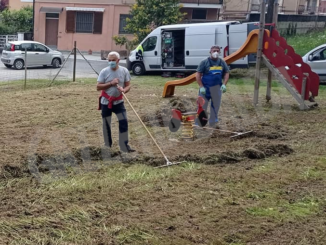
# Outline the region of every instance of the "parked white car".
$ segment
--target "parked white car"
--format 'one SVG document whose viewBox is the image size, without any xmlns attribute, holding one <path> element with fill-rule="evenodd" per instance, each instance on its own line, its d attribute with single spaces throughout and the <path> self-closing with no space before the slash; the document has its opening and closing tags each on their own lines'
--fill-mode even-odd
<svg viewBox="0 0 326 245">
<path fill-rule="evenodd" d="M 303 61 L 309 65 L 311 67 L 312 71 L 319 75 L 320 79 L 325 81 L 326 79 L 326 44 L 323 44 L 310 51 L 305 55 L 302 57 Z"/>
<path fill-rule="evenodd" d="M 2 52 L 1 60 L 8 69 L 12 67 L 18 70 L 25 68 L 25 50 L 27 50 L 27 67 L 38 66 L 52 66 L 55 68 L 59 68 L 64 61 L 64 57 L 62 53 L 51 49 L 45 45 L 41 43 L 33 41 L 14 41 L 6 44 Z"/>
</svg>

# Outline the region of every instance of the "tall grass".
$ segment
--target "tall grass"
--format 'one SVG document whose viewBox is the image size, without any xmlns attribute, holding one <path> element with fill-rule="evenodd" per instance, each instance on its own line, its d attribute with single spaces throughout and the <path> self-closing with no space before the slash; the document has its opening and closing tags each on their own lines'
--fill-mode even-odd
<svg viewBox="0 0 326 245">
<path fill-rule="evenodd" d="M 297 53 L 302 56 L 306 54 L 309 51 L 313 49 L 318 46 L 326 43 L 326 30 L 322 30 L 324 31 L 316 31 L 306 34 L 299 34 L 295 36 L 289 37 L 287 39 L 287 43 L 291 46 L 293 47 L 296 52 Z"/>
</svg>

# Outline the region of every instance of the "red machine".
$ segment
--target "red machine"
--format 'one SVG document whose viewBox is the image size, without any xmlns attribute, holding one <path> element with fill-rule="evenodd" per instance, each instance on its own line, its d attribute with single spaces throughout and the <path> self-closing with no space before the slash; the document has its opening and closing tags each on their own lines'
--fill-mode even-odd
<svg viewBox="0 0 326 245">
<path fill-rule="evenodd" d="M 172 109 L 172 117 L 169 123 L 169 128 L 171 132 L 177 132 L 182 124 L 183 125 L 181 137 L 184 140 L 194 140 L 194 133 L 193 128 L 200 128 L 204 130 L 208 129 L 209 130 L 217 131 L 225 133 L 231 134 L 230 138 L 234 138 L 250 134 L 254 131 L 237 132 L 212 128 L 205 127 L 208 121 L 208 117 L 206 112 L 203 108 L 205 101 L 203 97 L 198 97 L 197 102 L 198 107 L 197 112 L 189 112 L 183 113 L 176 109 Z M 197 125 L 199 126 L 195 125 L 195 121 Z"/>
<path fill-rule="evenodd" d="M 207 123 L 208 121 L 208 117 L 206 112 L 203 108 L 203 106 L 205 102 L 204 98 L 198 96 L 197 103 L 198 108 L 196 112 L 189 112 L 183 113 L 180 111 L 176 109 L 172 109 L 172 117 L 169 124 L 169 128 L 171 132 L 175 132 L 178 131 L 182 123 L 184 124 L 186 129 L 183 131 L 187 131 L 188 130 L 192 132 L 188 134 L 187 135 L 187 136 L 193 138 L 192 131 L 193 123 L 196 122 L 200 127 L 204 127 Z"/>
</svg>

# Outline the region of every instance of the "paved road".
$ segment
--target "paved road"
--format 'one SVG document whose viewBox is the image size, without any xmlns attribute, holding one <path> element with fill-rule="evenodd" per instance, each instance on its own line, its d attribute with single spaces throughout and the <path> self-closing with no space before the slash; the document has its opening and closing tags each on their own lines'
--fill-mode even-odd
<svg viewBox="0 0 326 245">
<path fill-rule="evenodd" d="M 52 80 L 60 69 L 55 69 L 51 67 L 38 67 L 36 68 L 27 68 L 27 79 L 45 79 Z M 9 69 L 4 66 L 2 62 L 0 62 L 0 82 L 12 81 L 19 80 L 23 80 L 25 76 L 25 70 L 17 70 L 10 68 Z M 83 59 L 79 58 L 76 64 L 77 65 L 76 76 L 78 78 L 96 78 L 97 75 L 92 69 L 87 62 Z M 73 69 L 73 59 L 70 57 L 61 71 L 57 78 L 59 80 L 72 79 Z M 89 62 L 98 73 L 107 66 L 107 61 L 98 59 L 100 60 L 90 60 Z M 122 66 L 126 66 L 126 61 L 122 59 L 121 64 Z"/>
</svg>

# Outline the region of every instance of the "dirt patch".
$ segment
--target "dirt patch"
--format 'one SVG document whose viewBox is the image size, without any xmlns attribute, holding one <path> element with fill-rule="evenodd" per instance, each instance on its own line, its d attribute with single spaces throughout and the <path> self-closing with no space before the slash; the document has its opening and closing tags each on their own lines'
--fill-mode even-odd
<svg viewBox="0 0 326 245">
<path fill-rule="evenodd" d="M 6 165 L 2 167 L 4 172 L 3 177 L 7 178 L 8 177 L 18 178 L 23 177 L 23 173 L 26 172 L 26 169 L 23 168 L 23 165 L 19 166 L 10 165 Z"/>
<path fill-rule="evenodd" d="M 156 110 L 153 114 L 148 114 L 140 116 L 141 120 L 145 123 L 146 126 L 151 127 L 157 126 L 160 127 L 165 127 L 168 125 L 171 118 L 171 110 L 167 109 Z"/>
<path fill-rule="evenodd" d="M 87 148 L 73 149 L 71 154 L 64 154 L 60 155 L 48 154 L 41 154 L 39 153 L 28 157 L 24 157 L 19 167 L 18 166 L 12 167 L 14 166 L 5 165 L 3 168 L 4 175 L 9 174 L 13 177 L 21 177 L 25 174 L 38 173 L 47 173 L 51 171 L 59 171 L 66 170 L 69 168 L 73 168 L 77 166 L 82 166 L 83 164 L 87 164 L 91 162 L 102 161 L 109 159 L 115 161 L 121 161 L 120 152 L 112 151 L 108 148 L 90 147 L 85 147 Z"/>
<path fill-rule="evenodd" d="M 167 127 L 171 118 L 171 113 L 172 109 L 176 109 L 182 112 L 183 113 L 192 111 L 196 111 L 196 99 L 192 98 L 187 99 L 183 99 L 178 97 L 175 97 L 170 100 L 167 107 L 157 110 L 153 113 L 140 116 L 142 121 L 144 122 L 146 126 L 151 127 L 157 126 L 162 127 Z"/>
<path fill-rule="evenodd" d="M 276 132 L 255 132 L 253 133 L 256 137 L 260 138 L 273 139 L 278 139 L 282 138 L 286 136 L 286 133 Z"/>
<path fill-rule="evenodd" d="M 246 150 L 242 153 L 250 159 L 262 159 L 266 157 L 265 153 L 257 149 L 253 148 L 250 148 Z"/>
<path fill-rule="evenodd" d="M 276 144 L 274 145 L 258 145 L 257 148 L 250 148 L 243 151 L 243 156 L 245 156 L 249 158 L 250 159 L 262 159 L 267 157 L 276 156 L 282 157 L 293 153 L 294 152 L 292 148 L 291 149 L 288 145 L 282 144 Z"/>
<path fill-rule="evenodd" d="M 287 145 L 282 144 L 279 144 L 275 145 L 269 145 L 265 147 L 264 146 L 264 151 L 267 157 L 268 156 L 276 155 L 280 157 L 291 154 L 294 152 L 292 148 L 291 148 Z"/>
<path fill-rule="evenodd" d="M 184 112 L 196 111 L 197 89 L 189 87 L 176 87 L 185 96 L 168 99 L 161 98 L 162 83 L 141 86 L 141 81 L 128 93 L 128 97 L 146 123 L 169 160 L 173 162 L 193 162 L 203 164 L 185 164 L 181 166 L 158 171 L 137 164 L 156 166 L 166 164 L 164 159 L 126 103 L 130 124 L 130 144 L 137 152 L 130 154 L 121 154 L 116 151 L 112 152 L 102 148 L 103 142 L 100 112 L 96 110 L 98 95 L 93 85 L 84 84 L 36 91 L 14 93 L 17 100 L 26 101 L 12 112 L 11 94 L 1 96 L 0 141 L 1 168 L 0 191 L 1 197 L 0 214 L 4 231 L 1 237 L 3 243 L 15 243 L 12 237 L 26 241 L 32 236 L 44 243 L 105 244 L 224 244 L 228 243 L 251 244 L 300 244 L 306 236 L 306 219 L 324 221 L 325 217 L 323 210 L 315 216 L 293 218 L 295 227 L 286 225 L 287 221 L 269 216 L 251 215 L 245 211 L 256 207 L 270 215 L 292 199 L 300 204 L 304 198 L 317 198 L 325 196 L 324 159 L 325 132 L 326 106 L 322 99 L 320 108 L 307 112 L 297 112 L 288 106 L 294 103 L 292 97 L 280 94 L 279 100 L 273 98 L 273 106 L 266 107 L 261 96 L 260 105 L 256 108 L 252 107 L 252 87 L 236 87 L 231 81 L 229 92 L 224 95 L 219 117 L 221 129 L 240 132 L 254 130 L 252 134 L 232 140 L 229 133 L 204 131 L 196 132 L 197 140 L 189 142 L 181 141 L 180 131 L 172 134 L 167 126 L 173 107 Z M 44 177 L 44 181 L 63 170 L 67 181 L 50 184 L 37 182 L 30 174 L 29 164 Z M 116 120 L 112 120 L 113 147 L 118 147 L 118 126 Z M 311 222 L 308 227 L 322 227 L 323 223 L 315 224 Z M 308 244 L 322 244 L 325 239 L 321 238 L 317 242 Z M 79 235 L 81 240 L 71 240 L 74 235 Z M 113 166 L 110 162 L 125 163 Z M 34 158 L 26 158 L 30 152 Z M 90 235 L 86 242 L 86 237 L 79 234 Z M 297 206 L 304 211 L 307 207 Z M 41 94 L 51 94 L 50 98 Z M 95 171 L 87 171 L 93 166 Z M 35 244 L 34 240 L 25 244 Z M 310 233 L 312 239 L 315 231 Z"/>
<path fill-rule="evenodd" d="M 196 111 L 196 100 L 198 99 L 194 98 L 185 99 L 178 97 L 174 97 L 176 98 L 172 98 L 169 102 L 169 106 L 170 104 L 171 109 L 175 109 L 179 110 L 183 113 L 191 111 Z"/>
<path fill-rule="evenodd" d="M 63 170 L 92 162 L 104 161 L 121 162 L 127 164 L 146 164 L 152 166 L 158 166 L 166 164 L 164 157 L 149 156 L 142 154 L 122 154 L 119 152 L 114 152 L 107 148 L 103 148 L 89 147 L 90 148 L 74 149 L 73 154 L 56 155 L 38 154 L 26 160 L 21 164 L 22 168 L 5 166 L 4 170 L 14 177 L 21 177 L 23 172 L 26 172 L 27 166 L 31 172 L 35 172 L 46 173 L 50 171 Z M 193 154 L 177 155 L 168 160 L 175 162 L 192 162 L 208 164 L 218 164 L 223 163 L 228 164 L 237 163 L 247 159 L 261 159 L 273 156 L 279 156 L 279 157 L 291 154 L 293 151 L 289 146 L 277 144 L 278 145 L 273 145 L 257 146 L 257 148 L 250 148 L 242 152 L 229 151 L 218 154 Z"/>
</svg>

